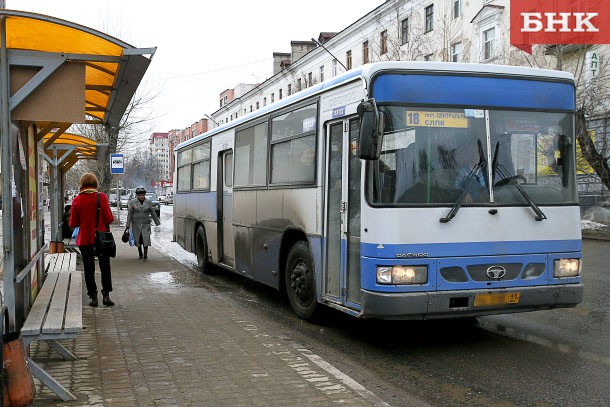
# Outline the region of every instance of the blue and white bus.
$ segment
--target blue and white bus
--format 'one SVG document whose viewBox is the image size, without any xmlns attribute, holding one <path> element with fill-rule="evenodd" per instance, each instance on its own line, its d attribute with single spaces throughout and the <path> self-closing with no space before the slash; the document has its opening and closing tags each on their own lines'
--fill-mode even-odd
<svg viewBox="0 0 610 407">
<path fill-rule="evenodd" d="M 184 248 L 196 254 L 202 272 L 211 263 L 285 292 L 294 311 L 302 318 L 312 318 L 325 305 L 356 316 L 389 319 L 419 319 L 475 316 L 576 306 L 582 300 L 580 219 L 576 188 L 574 120 L 575 88 L 572 76 L 564 72 L 494 65 L 418 62 L 385 62 L 366 65 L 309 88 L 178 145 L 174 203 L 174 239 Z"/>
</svg>

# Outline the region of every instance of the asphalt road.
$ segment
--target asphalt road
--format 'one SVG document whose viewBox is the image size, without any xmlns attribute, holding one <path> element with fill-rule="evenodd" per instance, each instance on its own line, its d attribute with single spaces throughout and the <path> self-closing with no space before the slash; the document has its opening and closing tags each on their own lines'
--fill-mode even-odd
<svg viewBox="0 0 610 407">
<path fill-rule="evenodd" d="M 607 254 L 610 242 L 584 240 L 584 263 L 583 278 L 586 289 L 584 302 L 576 308 L 480 318 L 467 321 L 444 320 L 430 321 L 387 321 L 359 320 L 331 310 L 317 323 L 305 322 L 296 317 L 283 297 L 273 290 L 218 268 L 212 276 L 201 275 L 193 267 L 192 272 L 202 282 L 213 285 L 255 316 L 260 324 L 271 324 L 284 330 L 286 335 L 303 344 L 385 401 L 394 406 L 411 406 L 414 399 L 437 406 L 609 406 L 610 401 L 610 275 L 607 271 Z M 153 244 L 166 250 L 173 245 L 168 239 L 167 229 L 171 220 L 171 208 L 162 207 L 162 225 Z M 194 257 L 180 254 L 180 249 L 172 254 L 194 267 Z M 180 276 L 174 276 L 175 283 L 182 284 Z"/>
</svg>

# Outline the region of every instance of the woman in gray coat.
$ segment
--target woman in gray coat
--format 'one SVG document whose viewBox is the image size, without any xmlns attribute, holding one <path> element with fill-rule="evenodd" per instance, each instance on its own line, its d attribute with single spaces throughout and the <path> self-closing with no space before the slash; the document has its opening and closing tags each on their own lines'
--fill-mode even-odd
<svg viewBox="0 0 610 407">
<path fill-rule="evenodd" d="M 132 199 L 128 205 L 127 227 L 131 226 L 138 249 L 140 259 L 147 258 L 148 247 L 151 245 L 151 241 L 150 237 L 151 233 L 151 224 L 150 217 L 152 217 L 156 225 L 160 226 L 160 220 L 152 206 L 152 202 L 145 197 L 146 191 L 144 188 L 136 188 L 136 199 Z"/>
</svg>

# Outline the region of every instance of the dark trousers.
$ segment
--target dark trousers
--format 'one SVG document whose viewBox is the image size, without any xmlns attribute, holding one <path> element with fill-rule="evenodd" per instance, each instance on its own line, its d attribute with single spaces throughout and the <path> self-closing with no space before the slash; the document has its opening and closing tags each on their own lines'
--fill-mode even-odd
<svg viewBox="0 0 610 407">
<path fill-rule="evenodd" d="M 95 280 L 95 264 L 94 245 L 90 245 L 86 246 L 79 246 L 83 260 L 85 280 L 87 289 L 87 295 L 90 297 L 97 294 L 97 286 Z M 110 257 L 103 256 L 98 258 L 101 275 L 102 291 L 109 293 L 112 291 L 112 283 L 110 261 Z"/>
</svg>

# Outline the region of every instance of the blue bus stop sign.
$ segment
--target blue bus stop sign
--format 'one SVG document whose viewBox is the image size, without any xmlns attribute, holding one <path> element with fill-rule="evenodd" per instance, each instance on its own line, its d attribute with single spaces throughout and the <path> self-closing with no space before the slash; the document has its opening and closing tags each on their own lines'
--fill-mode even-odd
<svg viewBox="0 0 610 407">
<path fill-rule="evenodd" d="M 123 154 L 111 154 L 110 157 L 110 170 L 111 174 L 124 174 L 124 158 Z"/>
</svg>

